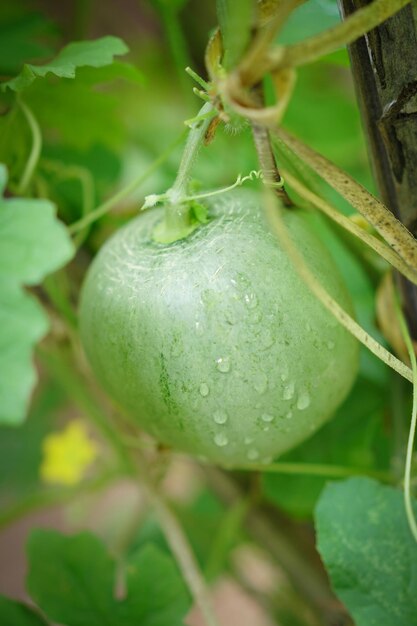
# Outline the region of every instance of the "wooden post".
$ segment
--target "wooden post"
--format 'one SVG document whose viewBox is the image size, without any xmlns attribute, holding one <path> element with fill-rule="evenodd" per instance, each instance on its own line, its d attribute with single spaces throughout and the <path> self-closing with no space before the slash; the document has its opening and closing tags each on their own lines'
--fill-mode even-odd
<svg viewBox="0 0 417 626">
<path fill-rule="evenodd" d="M 417 236 L 417 0 L 412 2 L 384 23 L 349 46 L 352 71 L 364 128 L 367 138 L 372 167 L 382 200 L 413 234 Z M 417 339 L 417 288 L 401 277 L 399 281 L 404 300 L 405 311 L 413 337 Z M 369 0 L 338 0 L 343 17 L 347 16 L 364 5 L 369 4 Z"/>
</svg>

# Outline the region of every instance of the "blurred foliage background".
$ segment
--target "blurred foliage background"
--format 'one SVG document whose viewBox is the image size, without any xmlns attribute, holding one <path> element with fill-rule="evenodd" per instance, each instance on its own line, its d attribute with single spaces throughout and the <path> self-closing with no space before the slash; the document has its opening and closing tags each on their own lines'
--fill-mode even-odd
<svg viewBox="0 0 417 626">
<path fill-rule="evenodd" d="M 50 75 L 26 88 L 23 98 L 37 120 L 42 134 L 42 150 L 38 165 L 25 194 L 50 199 L 57 205 L 59 218 L 71 225 L 137 177 L 184 132 L 184 121 L 195 116 L 201 104 L 192 92 L 193 81 L 183 70 L 188 65 L 205 78 L 204 48 L 216 21 L 215 0 L 117 0 L 34 1 L 6 0 L 0 5 L 0 77 L 6 81 L 20 72 L 24 63 L 43 64 L 69 42 L 112 35 L 122 38 L 129 48 L 128 54 L 116 57 L 114 64 L 99 68 L 85 67 L 77 69 L 75 78 L 60 78 Z M 402 403 L 403 382 L 363 351 L 359 378 L 349 397 L 331 422 L 304 444 L 283 457 L 283 461 L 336 464 L 383 472 L 402 462 L 406 433 Z M 81 388 L 83 376 L 41 361 L 39 367 L 41 380 L 34 395 L 29 418 L 21 428 L 0 428 L 0 501 L 4 524 L 43 504 L 72 499 L 72 487 L 47 484 L 41 477 L 45 438 L 74 417 L 82 417 L 89 407 Z M 284 126 L 345 170 L 372 191 L 373 187 L 346 51 L 341 50 L 299 70 L 295 92 L 284 120 Z M 58 341 L 66 332 L 61 319 L 75 329 L 78 289 L 88 263 L 107 236 L 137 212 L 147 194 L 164 192 L 174 180 L 181 151 L 179 144 L 145 183 L 85 232 L 82 246 L 70 266 L 47 279 L 39 294 L 50 310 L 53 338 Z M 244 531 L 239 531 L 239 510 L 231 512 L 214 493 L 209 480 L 186 481 L 188 493 L 181 491 L 176 506 L 204 570 L 213 578 L 226 569 L 237 570 L 236 562 L 229 558 L 236 546 L 246 543 Z M 245 175 L 258 166 L 249 126 L 236 133 L 220 126 L 212 145 L 203 149 L 193 174 L 200 189 L 218 188 L 234 182 L 239 173 Z M 326 478 L 264 474 L 256 486 L 257 499 L 278 506 L 285 523 L 307 534 L 307 543 L 312 544 L 310 520 Z M 375 322 L 376 277 L 354 253 L 351 241 L 317 217 L 318 229 L 336 259 L 351 292 L 359 322 L 383 342 Z M 15 102 L 16 94 L 8 90 L 0 95 L 0 160 L 9 166 L 9 193 L 17 191 L 32 142 L 31 130 Z M 296 10 L 280 35 L 281 42 L 297 41 L 340 21 L 336 0 L 311 0 Z M 132 550 L 150 538 L 167 550 L 155 520 L 141 512 L 141 524 L 131 540 Z M 109 511 L 108 521 L 100 520 L 96 525 L 110 541 L 126 523 L 133 506 L 127 505 L 125 511 Z M 86 518 L 83 507 L 91 511 L 92 503 L 81 497 L 72 507 L 67 522 L 78 527 Z M 93 468 L 89 468 L 88 481 L 112 469 L 103 445 Z M 273 607 L 285 624 L 299 624 L 295 609 L 273 601 Z M 316 181 L 326 196 L 344 213 L 351 210 L 331 189 Z M 250 495 L 252 487 L 245 478 L 241 483 Z"/>
</svg>

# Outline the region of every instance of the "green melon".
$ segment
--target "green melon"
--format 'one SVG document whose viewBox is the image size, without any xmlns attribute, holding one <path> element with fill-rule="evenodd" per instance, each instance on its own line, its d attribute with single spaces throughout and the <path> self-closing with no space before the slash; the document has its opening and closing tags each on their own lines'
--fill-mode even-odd
<svg viewBox="0 0 417 626">
<path fill-rule="evenodd" d="M 259 196 L 254 193 L 241 191 L 225 194 L 209 205 L 210 220 L 184 239 L 165 245 L 155 243 L 151 237 L 155 227 L 163 218 L 163 209 L 155 209 L 139 216 L 115 234 L 102 248 L 89 269 L 82 292 L 80 310 L 81 337 L 93 369 L 106 390 L 126 409 L 137 423 L 159 441 L 181 451 L 229 466 L 266 463 L 310 436 L 331 416 L 350 390 L 357 371 L 358 349 L 356 341 L 336 321 L 306 287 L 265 222 Z M 293 239 L 316 277 L 342 306 L 351 313 L 352 307 L 341 277 L 327 251 L 312 229 L 308 214 L 296 209 L 286 211 L 284 219 Z"/>
</svg>

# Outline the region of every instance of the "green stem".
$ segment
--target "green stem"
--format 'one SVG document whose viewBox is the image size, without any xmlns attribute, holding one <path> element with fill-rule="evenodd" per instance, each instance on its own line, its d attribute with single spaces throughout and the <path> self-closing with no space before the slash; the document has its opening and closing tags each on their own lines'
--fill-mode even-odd
<svg viewBox="0 0 417 626">
<path fill-rule="evenodd" d="M 25 191 L 32 177 L 40 156 L 42 147 L 42 137 L 40 127 L 30 108 L 20 99 L 17 102 L 27 122 L 31 132 L 32 138 L 32 147 L 21 178 L 18 188 L 18 194 L 22 195 Z"/>
<path fill-rule="evenodd" d="M 103 216 L 132 193 L 151 175 L 155 172 L 158 168 L 170 155 L 177 146 L 183 141 L 186 131 L 183 131 L 168 147 L 159 157 L 150 164 L 146 170 L 113 196 L 101 204 L 87 215 L 79 220 L 71 224 L 68 229 L 71 234 L 77 233 L 85 228 Z"/>
<path fill-rule="evenodd" d="M 209 103 L 205 103 L 200 110 L 193 125 L 190 128 L 186 143 L 176 178 L 174 184 L 167 192 L 172 203 L 181 200 L 182 196 L 187 193 L 187 188 L 192 168 L 196 159 L 207 129 L 214 113 L 214 107 Z"/>
<path fill-rule="evenodd" d="M 230 548 L 232 547 L 243 526 L 243 522 L 248 512 L 251 502 L 246 496 L 245 498 L 239 499 L 228 508 L 217 528 L 213 539 L 209 556 L 205 569 L 206 578 L 210 580 L 216 577 L 224 568 L 226 557 Z"/>
<path fill-rule="evenodd" d="M 186 201 L 189 180 L 191 171 L 215 110 L 210 102 L 203 105 L 191 126 L 174 184 L 164 195 L 165 201 L 165 219 L 157 225 L 153 233 L 153 239 L 159 243 L 172 243 L 189 235 L 199 225 L 191 217 L 190 203 Z"/>
<path fill-rule="evenodd" d="M 374 0 L 373 2 L 358 10 L 336 26 L 316 35 L 297 43 L 270 51 L 266 69 L 272 71 L 285 67 L 304 65 L 332 52 L 345 45 L 351 43 L 385 21 L 409 3 L 411 0 Z"/>
<path fill-rule="evenodd" d="M 257 471 L 265 473 L 277 473 L 295 475 L 302 475 L 333 478 L 343 478 L 356 475 L 365 475 L 380 479 L 388 482 L 392 482 L 392 476 L 387 472 L 343 466 L 321 464 L 309 463 L 278 462 L 267 465 L 257 464 L 252 464 L 239 469 L 250 471 Z"/>
<path fill-rule="evenodd" d="M 413 394 L 412 413 L 408 440 L 404 473 L 404 501 L 407 519 L 410 530 L 417 543 L 417 523 L 413 508 L 411 490 L 411 476 L 413 452 L 417 421 L 417 365 L 416 356 L 408 328 L 397 297 L 395 294 L 394 301 L 395 308 L 403 338 L 407 348 L 412 367 L 413 375 Z"/>
<path fill-rule="evenodd" d="M 186 536 L 181 526 L 173 512 L 161 496 L 148 481 L 144 485 L 147 489 L 160 524 L 169 545 L 174 555 L 192 595 L 201 612 L 206 626 L 220 626 L 213 609 L 208 589 Z"/>
</svg>

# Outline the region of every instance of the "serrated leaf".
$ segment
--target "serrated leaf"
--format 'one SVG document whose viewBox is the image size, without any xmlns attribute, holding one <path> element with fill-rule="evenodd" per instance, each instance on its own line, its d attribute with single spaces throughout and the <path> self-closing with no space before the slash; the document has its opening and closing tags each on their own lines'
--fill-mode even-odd
<svg viewBox="0 0 417 626">
<path fill-rule="evenodd" d="M 149 543 L 129 561 L 127 572 L 127 599 L 120 604 L 119 616 L 114 625 L 129 626 L 133 623 L 137 623 L 143 626 L 182 626 L 184 618 L 190 607 L 190 601 L 183 582 L 171 558 Z"/>
<path fill-rule="evenodd" d="M 87 532 L 70 537 L 66 537 L 54 531 L 37 530 L 31 533 L 27 548 L 30 567 L 27 582 L 27 588 L 32 597 L 50 618 L 68 626 L 100 626 L 111 623 L 109 619 L 114 606 L 113 588 L 114 580 L 114 564 L 97 537 Z"/>
<path fill-rule="evenodd" d="M 23 603 L 9 599 L 3 596 L 0 596 L 0 623 L 6 626 L 48 626 L 48 623 L 36 612 L 30 607 Z"/>
<path fill-rule="evenodd" d="M 28 546 L 30 568 L 27 585 L 32 597 L 51 619 L 67 626 L 128 626 L 135 624 L 142 626 L 180 626 L 189 606 L 189 600 L 183 583 L 171 559 L 154 546 L 146 546 L 128 560 L 126 571 L 126 583 L 127 597 L 118 600 L 115 595 L 115 563 L 107 553 L 102 543 L 92 534 L 86 532 L 70 537 L 51 531 L 38 530 L 32 533 Z"/>
<path fill-rule="evenodd" d="M 46 200 L 15 198 L 7 200 L 0 200 L 0 277 L 9 277 L 12 281 L 28 285 L 38 285 L 46 275 L 62 266 L 72 256 L 73 248 L 64 225 L 55 218 L 56 210 L 53 204 Z"/>
<path fill-rule="evenodd" d="M 97 85 L 120 79 L 122 79 L 132 83 L 140 84 L 144 84 L 144 75 L 138 68 L 131 64 L 115 61 L 108 65 L 100 67 L 83 67 L 78 70 L 76 78 L 77 82 L 81 82 L 87 85 Z"/>
<path fill-rule="evenodd" d="M 318 534 L 318 547 L 329 574 L 335 591 L 351 613 L 357 626 L 417 626 L 417 545 L 411 534 L 406 518 L 403 495 L 399 490 L 385 486 L 366 478 L 353 478 L 341 483 L 334 483 L 327 486 L 321 497 L 316 510 L 316 526 Z M 417 515 L 417 501 L 413 507 Z"/>
<path fill-rule="evenodd" d="M 2 374 L 0 378 L 0 423 L 12 424 L 21 422 L 26 415 L 30 394 L 36 382 L 36 372 L 32 362 L 32 354 L 34 346 L 46 333 L 48 329 L 48 320 L 34 297 L 24 292 L 18 284 L 5 281 L 0 275 L 0 370 Z"/>
<path fill-rule="evenodd" d="M 118 55 L 122 55 L 128 52 L 126 44 L 119 38 L 112 36 L 107 36 L 96 40 L 90 41 L 74 42 L 69 44 L 62 49 L 54 59 L 43 65 L 25 64 L 19 75 L 12 79 L 2 84 L 3 92 L 8 88 L 19 93 L 33 83 L 38 78 L 42 78 L 50 73 L 58 77 L 65 78 L 74 78 L 76 73 L 77 68 L 86 66 L 95 67 L 100 67 L 112 64 L 114 56 Z"/>
<path fill-rule="evenodd" d="M 12 198 L 8 200 L 1 197 L 0 202 L 0 370 L 2 374 L 0 381 L 0 423 L 17 424 L 24 419 L 29 401 L 30 394 L 36 380 L 36 376 L 32 361 L 32 352 L 34 345 L 46 334 L 48 327 L 48 320 L 35 298 L 22 290 L 22 286 L 32 286 L 40 283 L 47 274 L 53 272 L 67 262 L 72 256 L 74 252 L 73 246 L 64 226 L 56 220 L 54 207 L 49 201 Z M 0 182 L 5 183 L 5 167 L 0 169 Z"/>
</svg>

